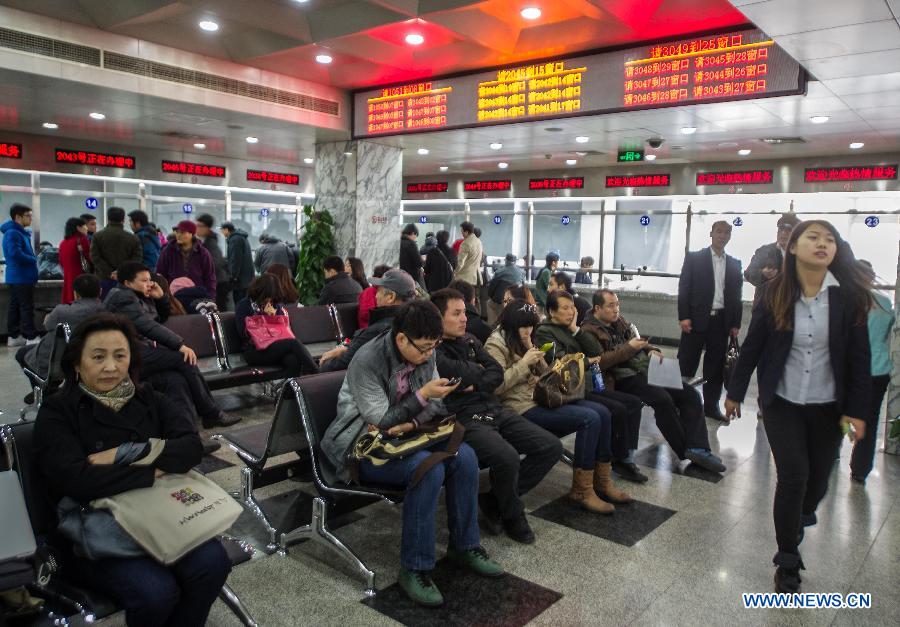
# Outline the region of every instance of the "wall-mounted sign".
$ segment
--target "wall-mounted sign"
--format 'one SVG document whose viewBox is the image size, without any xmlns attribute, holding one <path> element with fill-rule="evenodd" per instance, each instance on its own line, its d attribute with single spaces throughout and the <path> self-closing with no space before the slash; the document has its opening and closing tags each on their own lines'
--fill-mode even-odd
<svg viewBox="0 0 900 627">
<path fill-rule="evenodd" d="M 55 161 L 58 163 L 67 163 L 83 165 L 110 167 L 128 169 L 135 169 L 136 160 L 134 156 L 86 151 L 62 149 L 57 148 L 55 151 Z"/>
<path fill-rule="evenodd" d="M 638 162 L 644 160 L 644 152 L 641 150 L 618 150 L 617 162 Z"/>
<path fill-rule="evenodd" d="M 564 225 L 569 225 L 571 220 L 570 221 L 570 216 L 566 215 L 565 215 L 561 217 L 561 224 Z"/>
<path fill-rule="evenodd" d="M 97 198 L 93 197 L 86 198 L 84 203 L 86 208 L 90 210 L 95 210 L 99 207 L 99 202 Z"/>
<path fill-rule="evenodd" d="M 854 166 L 847 166 L 816 168 L 809 168 L 805 169 L 804 181 L 808 183 L 825 182 L 865 181 L 874 180 L 892 180 L 897 179 L 897 164 L 890 165 Z"/>
<path fill-rule="evenodd" d="M 649 215 L 642 215 L 640 218 L 640 224 L 643 226 L 649 226 L 651 220 Z"/>
<path fill-rule="evenodd" d="M 187 203 L 183 204 L 182 209 L 183 213 L 188 214 L 192 213 L 193 209 L 193 207 L 191 203 Z"/>
<path fill-rule="evenodd" d="M 261 208 L 259 214 L 261 218 L 266 218 L 270 215 L 270 211 L 269 208 Z"/>
<path fill-rule="evenodd" d="M 4 142 L 0 142 L 0 157 L 5 158 L 18 159 L 22 159 L 22 145 L 17 143 Z"/>
<path fill-rule="evenodd" d="M 481 181 L 464 181 L 464 191 L 469 192 L 505 191 L 509 191 L 511 188 L 511 180 L 485 180 Z"/>
<path fill-rule="evenodd" d="M 420 215 L 419 221 L 421 224 L 425 224 L 429 221 L 428 220 L 427 216 L 423 216 L 425 215 L 421 216 Z"/>
<path fill-rule="evenodd" d="M 246 177 L 248 181 L 252 181 L 290 185 L 299 185 L 299 175 L 290 173 L 285 173 L 248 169 L 246 172 Z"/>
<path fill-rule="evenodd" d="M 461 76 L 434 79 L 365 90 L 354 94 L 353 137 L 411 133 L 427 130 L 480 126 L 579 115 L 594 115 L 619 111 L 804 93 L 806 76 L 798 64 L 759 29 L 745 29 L 721 34 L 683 38 L 621 50 L 507 66 Z"/>
<path fill-rule="evenodd" d="M 606 176 L 606 188 L 646 187 L 668 187 L 670 184 L 670 176 L 667 172 L 666 174 L 630 175 L 624 176 Z"/>
<path fill-rule="evenodd" d="M 162 160 L 162 172 L 167 173 L 189 175 L 204 176 L 218 178 L 224 178 L 226 173 L 226 168 L 223 166 L 207 164 L 166 160 Z"/>
<path fill-rule="evenodd" d="M 529 190 L 545 190 L 568 189 L 584 189 L 584 177 L 572 177 L 570 178 L 542 178 L 529 180 Z"/>
<path fill-rule="evenodd" d="M 877 227 L 881 220 L 876 216 L 869 216 L 865 219 L 865 223 L 868 227 L 873 228 Z"/>
<path fill-rule="evenodd" d="M 750 170 L 748 171 L 706 172 L 696 173 L 696 186 L 702 186 L 725 185 L 732 185 L 773 184 L 773 170 Z"/>
<path fill-rule="evenodd" d="M 739 217 L 735 217 L 732 222 L 733 226 L 737 227 L 741 227 L 743 224 L 743 219 Z"/>
<path fill-rule="evenodd" d="M 408 183 L 406 187 L 406 194 L 423 193 L 446 193 L 449 186 L 447 182 L 424 182 L 422 183 Z"/>
<path fill-rule="evenodd" d="M 500 225 L 502 222 L 502 216 L 496 214 L 493 218 L 493 223 L 496 225 Z"/>
</svg>

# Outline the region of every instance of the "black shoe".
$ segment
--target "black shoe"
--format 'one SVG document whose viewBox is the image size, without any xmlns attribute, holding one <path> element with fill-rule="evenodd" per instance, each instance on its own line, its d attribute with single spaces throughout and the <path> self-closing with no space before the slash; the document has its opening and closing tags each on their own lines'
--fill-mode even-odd
<svg viewBox="0 0 900 627">
<path fill-rule="evenodd" d="M 33 391 L 31 392 L 30 392 L 25 396 L 23 400 L 26 405 L 30 405 L 34 404 L 35 400 L 35 396 Z"/>
<path fill-rule="evenodd" d="M 726 423 L 730 422 L 726 416 L 720 411 L 718 407 L 712 408 L 705 408 L 704 413 L 705 417 L 721 422 Z"/>
<path fill-rule="evenodd" d="M 490 492 L 478 494 L 478 501 L 480 513 L 479 520 L 479 525 L 482 530 L 490 535 L 499 535 L 503 530 L 499 508 L 495 496 Z"/>
<path fill-rule="evenodd" d="M 210 455 L 215 452 L 219 450 L 221 446 L 220 442 L 216 440 L 202 440 L 203 454 L 205 456 Z"/>
<path fill-rule="evenodd" d="M 612 461 L 612 470 L 622 479 L 637 483 L 644 483 L 648 481 L 648 477 L 639 471 L 637 465 L 632 462 Z"/>
<path fill-rule="evenodd" d="M 854 474 L 851 473 L 851 480 L 864 486 L 866 483 L 866 477 Z"/>
<path fill-rule="evenodd" d="M 218 414 L 214 419 L 203 419 L 203 428 L 220 427 L 226 427 L 231 426 L 241 421 L 241 417 L 228 414 L 220 410 Z"/>
<path fill-rule="evenodd" d="M 800 591 L 800 585 L 801 581 L 799 573 L 799 568 L 795 568 L 777 567 L 774 577 L 775 591 L 781 593 L 796 593 Z"/>
<path fill-rule="evenodd" d="M 515 518 L 510 520 L 503 520 L 502 525 L 507 535 L 512 539 L 520 543 L 527 544 L 532 544 L 535 540 L 535 535 L 528 522 L 524 513 Z"/>
</svg>

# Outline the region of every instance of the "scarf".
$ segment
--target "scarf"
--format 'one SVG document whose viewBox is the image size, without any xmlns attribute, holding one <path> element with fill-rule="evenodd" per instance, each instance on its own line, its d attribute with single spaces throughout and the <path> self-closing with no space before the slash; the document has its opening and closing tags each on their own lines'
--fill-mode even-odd
<svg viewBox="0 0 900 627">
<path fill-rule="evenodd" d="M 79 383 L 80 389 L 95 400 L 114 412 L 118 412 L 131 400 L 135 393 L 135 387 L 130 377 L 126 377 L 115 387 L 107 392 L 101 392 L 90 389 L 83 383 Z"/>
</svg>

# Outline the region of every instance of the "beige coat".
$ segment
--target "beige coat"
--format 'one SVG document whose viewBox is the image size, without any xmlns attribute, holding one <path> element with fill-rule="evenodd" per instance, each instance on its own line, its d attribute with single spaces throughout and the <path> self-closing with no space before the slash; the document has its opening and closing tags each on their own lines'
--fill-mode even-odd
<svg viewBox="0 0 900 627">
<path fill-rule="evenodd" d="M 506 344 L 502 331 L 498 329 L 493 332 L 485 345 L 485 349 L 501 366 L 504 370 L 504 380 L 502 385 L 495 390 L 495 394 L 500 398 L 504 406 L 521 415 L 525 412 L 537 406 L 533 399 L 536 378 L 518 355 L 513 354 Z M 535 366 L 539 373 L 545 372 L 549 367 L 544 360 L 539 360 Z"/>
<path fill-rule="evenodd" d="M 473 234 L 465 238 L 460 246 L 454 278 L 462 280 L 467 282 L 474 286 L 481 285 L 481 277 L 480 268 L 483 251 L 482 242 Z"/>
</svg>

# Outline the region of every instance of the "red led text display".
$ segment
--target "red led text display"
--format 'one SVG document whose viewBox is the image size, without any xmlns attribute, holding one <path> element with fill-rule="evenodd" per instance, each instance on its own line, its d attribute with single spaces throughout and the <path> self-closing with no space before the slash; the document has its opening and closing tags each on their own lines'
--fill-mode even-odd
<svg viewBox="0 0 900 627">
<path fill-rule="evenodd" d="M 254 170 L 248 169 L 246 175 L 247 181 L 252 181 L 290 185 L 299 185 L 299 175 L 290 173 L 283 173 L 259 170 Z"/>
<path fill-rule="evenodd" d="M 136 160 L 134 156 L 86 151 L 70 150 L 56 148 L 55 151 L 55 161 L 58 163 L 65 163 L 129 169 L 135 169 Z"/>
<path fill-rule="evenodd" d="M 670 174 L 649 174 L 645 175 L 606 176 L 606 188 L 612 188 L 639 187 L 668 187 L 670 184 Z"/>
<path fill-rule="evenodd" d="M 753 170 L 749 171 L 711 172 L 705 172 L 697 173 L 696 178 L 696 185 L 701 186 L 726 185 L 747 184 L 769 184 L 773 183 L 773 170 Z"/>
<path fill-rule="evenodd" d="M 464 181 L 464 192 L 480 192 L 503 191 L 509 191 L 511 188 L 511 180 L 485 180 L 481 181 Z"/>
<path fill-rule="evenodd" d="M 542 178 L 529 180 L 529 190 L 545 190 L 568 189 L 584 189 L 584 177 L 574 177 L 572 178 Z"/>
<path fill-rule="evenodd" d="M 759 29 L 747 28 L 715 35 L 687 37 L 625 49 L 517 64 L 450 77 L 439 77 L 353 93 L 353 136 L 357 138 L 489 125 L 583 115 L 598 115 L 617 111 L 805 93 L 806 76 L 799 64 Z"/>
<path fill-rule="evenodd" d="M 223 166 L 197 163 L 162 160 L 162 171 L 166 173 L 203 176 L 218 178 L 225 178 L 226 168 Z"/>
<path fill-rule="evenodd" d="M 22 159 L 22 145 L 17 143 L 0 142 L 0 158 Z"/>
<path fill-rule="evenodd" d="M 410 194 L 421 193 L 446 193 L 448 190 L 448 182 L 424 182 L 422 183 L 408 183 L 406 187 L 406 193 Z"/>
<path fill-rule="evenodd" d="M 804 179 L 806 183 L 863 181 L 880 180 L 896 180 L 898 175 L 898 164 L 890 165 L 854 166 L 827 167 L 823 168 L 806 168 Z"/>
</svg>

